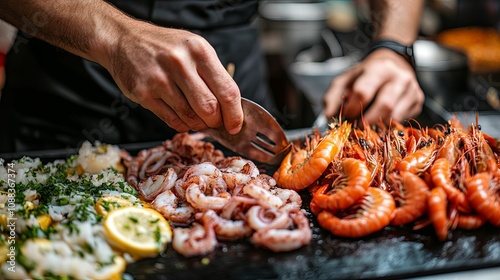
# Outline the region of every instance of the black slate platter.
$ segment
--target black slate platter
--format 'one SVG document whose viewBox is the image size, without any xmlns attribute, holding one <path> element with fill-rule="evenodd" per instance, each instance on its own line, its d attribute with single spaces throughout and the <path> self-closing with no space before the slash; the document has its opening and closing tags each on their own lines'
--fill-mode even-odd
<svg viewBox="0 0 500 280">
<path fill-rule="evenodd" d="M 240 280 L 254 279 L 395 279 L 500 266 L 500 229 L 488 224 L 477 230 L 468 231 L 456 230 L 451 232 L 447 241 L 441 242 L 436 238 L 433 229 L 429 227 L 416 231 L 408 227 L 387 227 L 383 230 L 363 238 L 353 239 L 340 238 L 319 227 L 314 216 L 309 211 L 310 196 L 307 191 L 302 191 L 303 207 L 308 215 L 313 233 L 313 238 L 310 244 L 292 252 L 275 253 L 263 248 L 256 247 L 247 240 L 232 242 L 221 242 L 213 252 L 204 256 L 186 258 L 175 252 L 170 245 L 160 257 L 140 260 L 127 266 L 125 279 L 149 280 L 162 279 L 236 279 Z M 39 157 L 45 162 L 64 158 L 78 151 L 69 149 L 33 152 L 18 154 L 0 154 L 0 157 L 8 161 L 24 156 Z M 143 148 L 152 147 L 160 143 L 139 143 L 120 146 L 133 154 Z M 266 167 L 267 172 L 272 173 L 275 167 Z M 230 154 L 222 148 L 226 156 Z"/>
<path fill-rule="evenodd" d="M 127 273 L 135 279 L 305 279 L 397 279 L 496 266 L 500 266 L 500 229 L 488 225 L 473 231 L 458 230 L 451 232 L 449 240 L 444 242 L 438 241 L 430 227 L 417 231 L 404 227 L 387 227 L 381 231 L 366 237 L 357 239 L 349 239 L 336 237 L 319 227 L 313 215 L 309 214 L 313 231 L 313 240 L 310 244 L 292 252 L 274 253 L 262 248 L 255 247 L 247 241 L 231 242 L 221 242 L 215 251 L 205 256 L 186 258 L 176 253 L 170 246 L 160 258 L 142 260 L 128 266 Z M 304 208 L 308 209 L 308 195 L 304 194 Z"/>
</svg>

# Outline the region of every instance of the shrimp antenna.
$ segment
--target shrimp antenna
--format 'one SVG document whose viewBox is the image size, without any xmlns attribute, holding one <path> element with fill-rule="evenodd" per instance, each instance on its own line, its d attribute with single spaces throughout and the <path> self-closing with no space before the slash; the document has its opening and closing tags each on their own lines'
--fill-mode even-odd
<svg viewBox="0 0 500 280">
<path fill-rule="evenodd" d="M 342 116 L 344 104 L 344 102 L 342 102 L 341 106 L 340 106 L 338 118 L 339 118 L 339 123 L 342 123 Z"/>
<path fill-rule="evenodd" d="M 407 123 L 415 123 L 420 131 L 421 129 L 422 131 L 422 127 L 420 123 L 414 118 L 409 118 L 407 121 Z"/>
<path fill-rule="evenodd" d="M 364 115 L 365 114 L 361 114 L 361 123 L 363 127 L 364 130 L 370 127 L 369 126 L 369 125 L 367 121 L 365 120 Z"/>
<path fill-rule="evenodd" d="M 344 104 L 345 100 L 345 96 L 342 96 L 342 100 L 341 105 L 339 111 L 338 119 L 339 123 L 342 123 L 342 117 Z"/>
</svg>

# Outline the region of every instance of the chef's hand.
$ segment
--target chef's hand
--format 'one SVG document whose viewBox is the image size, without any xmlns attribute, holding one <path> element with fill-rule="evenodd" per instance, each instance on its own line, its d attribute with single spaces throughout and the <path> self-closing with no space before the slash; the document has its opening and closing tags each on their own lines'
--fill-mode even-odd
<svg viewBox="0 0 500 280">
<path fill-rule="evenodd" d="M 108 62 L 103 64 L 111 74 L 124 94 L 130 99 L 153 112 L 171 127 L 180 132 L 191 130 L 201 130 L 211 127 L 215 128 L 224 125 L 230 133 L 236 133 L 241 129 L 243 118 L 239 88 L 220 61 L 213 47 L 202 37 L 188 31 L 160 27 L 138 21 L 131 21 L 127 31 L 117 36 L 114 49 L 110 51 L 110 58 Z"/>
<path fill-rule="evenodd" d="M 357 65 L 333 80 L 324 98 L 326 117 L 337 117 L 342 106 L 342 117 L 353 119 L 362 117 L 370 125 L 381 120 L 387 124 L 391 119 L 400 122 L 406 119 L 417 116 L 421 111 L 424 100 L 424 95 L 416 79 L 414 71 L 408 62 L 400 55 L 390 50 L 380 49 L 373 52 Z"/>
</svg>

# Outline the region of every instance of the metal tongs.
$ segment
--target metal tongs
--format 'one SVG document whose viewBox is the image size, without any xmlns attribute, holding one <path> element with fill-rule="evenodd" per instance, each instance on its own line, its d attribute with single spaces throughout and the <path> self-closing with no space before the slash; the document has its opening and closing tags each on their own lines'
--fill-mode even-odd
<svg viewBox="0 0 500 280">
<path fill-rule="evenodd" d="M 239 133 L 232 135 L 222 126 L 218 128 L 211 128 L 203 131 L 208 137 L 212 138 L 230 150 L 240 155 L 259 162 L 271 165 L 279 165 L 290 149 L 291 145 L 283 129 L 272 115 L 266 110 L 258 104 L 245 98 L 242 98 L 242 105 L 244 116 L 244 120 L 242 128 Z"/>
</svg>

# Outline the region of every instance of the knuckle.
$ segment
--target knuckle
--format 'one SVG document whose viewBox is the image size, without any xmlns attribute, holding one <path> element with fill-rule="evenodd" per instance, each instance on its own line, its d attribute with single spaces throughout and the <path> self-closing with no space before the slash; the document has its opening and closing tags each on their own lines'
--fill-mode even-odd
<svg viewBox="0 0 500 280">
<path fill-rule="evenodd" d="M 198 115 L 190 108 L 181 108 L 179 111 L 180 115 L 181 115 L 190 123 L 195 122 L 197 119 L 198 121 Z"/>
<path fill-rule="evenodd" d="M 219 91 L 220 95 L 217 96 L 219 102 L 223 104 L 236 104 L 240 98 L 240 94 L 238 86 L 234 83 L 228 83 Z"/>
<path fill-rule="evenodd" d="M 212 52 L 212 48 L 211 46 L 203 37 L 199 36 L 193 34 L 193 35 L 186 39 L 186 45 L 188 45 L 189 49 L 193 51 L 196 54 L 201 57 L 208 57 L 210 52 Z"/>
<path fill-rule="evenodd" d="M 392 112 L 395 107 L 395 103 L 393 102 L 389 99 L 384 99 L 380 100 L 378 105 L 381 110 L 387 112 Z"/>
<path fill-rule="evenodd" d="M 185 132 L 189 130 L 189 126 L 188 128 L 186 125 L 178 116 L 174 115 L 164 115 L 159 117 L 161 117 L 161 118 L 167 125 L 176 130 L 179 132 Z"/>
<path fill-rule="evenodd" d="M 135 100 L 132 100 L 139 103 L 143 103 L 147 99 L 149 95 L 149 91 L 147 87 L 141 84 L 142 85 L 136 85 L 132 91 L 133 95 Z"/>
<path fill-rule="evenodd" d="M 200 104 L 201 106 L 200 110 L 203 115 L 212 116 L 216 115 L 218 113 L 219 109 L 219 107 L 217 99 L 210 99 L 206 100 Z"/>
<path fill-rule="evenodd" d="M 183 108 L 178 111 L 178 114 L 182 116 L 182 118 L 187 125 L 191 128 L 195 130 L 202 130 L 207 128 L 206 124 L 201 120 L 199 115 L 194 111 L 190 108 Z"/>
<path fill-rule="evenodd" d="M 412 83 L 414 81 L 414 77 L 413 73 L 404 71 L 398 71 L 399 75 L 398 79 L 399 79 L 407 83 Z"/>
<path fill-rule="evenodd" d="M 355 84 L 353 87 L 352 96 L 354 99 L 359 101 L 364 104 L 368 103 L 370 101 L 370 97 L 366 87 L 363 87 L 365 86 L 359 84 Z"/>
</svg>

